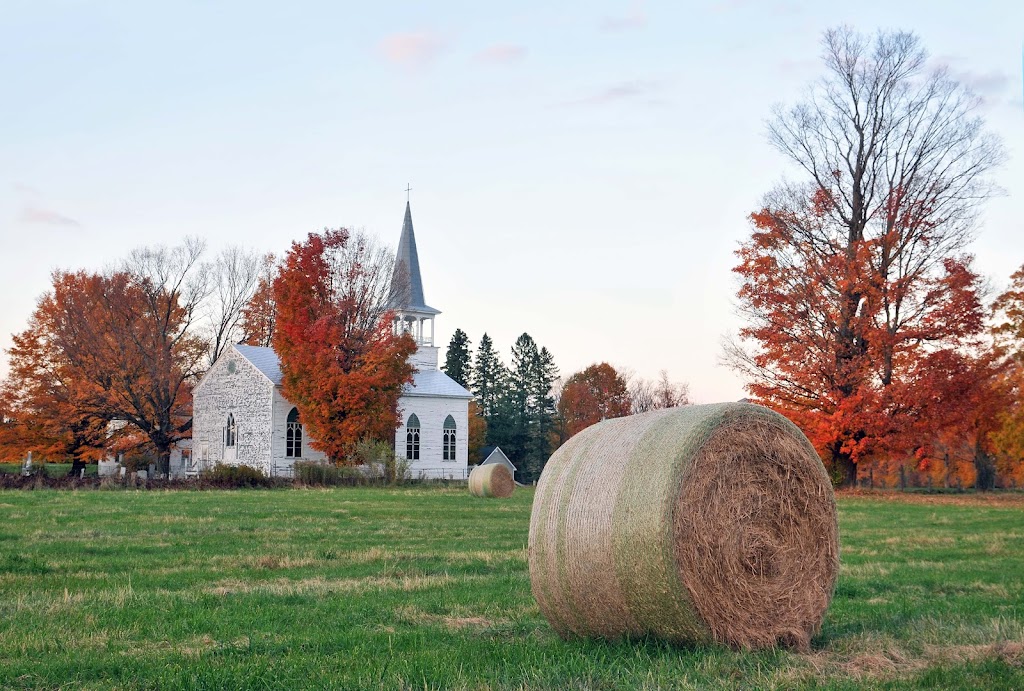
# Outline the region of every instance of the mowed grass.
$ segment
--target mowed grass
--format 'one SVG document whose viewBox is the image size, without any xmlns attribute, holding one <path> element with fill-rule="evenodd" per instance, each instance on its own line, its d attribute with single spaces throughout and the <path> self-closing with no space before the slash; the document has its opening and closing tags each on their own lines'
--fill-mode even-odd
<svg viewBox="0 0 1024 691">
<path fill-rule="evenodd" d="M 412 487 L 252 491 L 0 491 L 0 688 L 120 688 L 573 689 L 692 688 L 1024 688 L 1024 497 L 1016 494 L 987 499 L 845 497 L 840 500 L 843 567 L 836 596 L 811 653 L 736 651 L 716 646 L 672 647 L 652 641 L 627 642 L 561 641 L 543 619 L 530 593 L 526 546 L 532 491 L 520 490 L 509 500 L 474 499 L 464 489 Z"/>
</svg>

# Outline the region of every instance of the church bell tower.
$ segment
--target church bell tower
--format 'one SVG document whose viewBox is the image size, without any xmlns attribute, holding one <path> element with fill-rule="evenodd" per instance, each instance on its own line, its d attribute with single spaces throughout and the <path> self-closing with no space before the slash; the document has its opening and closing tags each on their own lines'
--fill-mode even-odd
<svg viewBox="0 0 1024 691">
<path fill-rule="evenodd" d="M 438 348 L 435 344 L 434 317 L 442 312 L 425 304 L 422 281 L 409 201 L 407 202 L 391 285 L 392 295 L 392 308 L 395 313 L 394 329 L 396 333 L 410 333 L 417 343 L 417 352 L 409 359 L 419 370 L 438 369 Z"/>
</svg>

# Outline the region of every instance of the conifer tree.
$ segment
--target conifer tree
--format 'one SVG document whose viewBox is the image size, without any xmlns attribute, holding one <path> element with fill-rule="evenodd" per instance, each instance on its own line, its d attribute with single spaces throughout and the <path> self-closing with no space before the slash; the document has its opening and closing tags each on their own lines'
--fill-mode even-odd
<svg viewBox="0 0 1024 691">
<path fill-rule="evenodd" d="M 472 392 L 479 403 L 481 414 L 487 422 L 489 431 L 488 442 L 493 443 L 490 431 L 495 424 L 499 406 L 499 397 L 507 375 L 507 371 L 498 354 L 494 348 L 492 339 L 485 332 L 481 339 L 471 371 L 470 384 Z"/>
<path fill-rule="evenodd" d="M 456 329 L 449 344 L 445 364 L 440 368 L 452 379 L 464 387 L 468 388 L 472 373 L 471 355 L 470 348 L 471 343 L 466 333 L 460 329 Z"/>
<path fill-rule="evenodd" d="M 526 482 L 536 481 L 551 451 L 554 426 L 555 404 L 551 389 L 558 372 L 551 354 L 545 347 L 538 350 L 536 342 L 525 332 L 517 340 L 512 349 L 512 366 L 508 384 L 501 399 L 499 426 L 495 436 L 501 439 L 502 449 L 508 449 L 509 456 L 522 462 L 522 476 Z"/>
<path fill-rule="evenodd" d="M 555 437 L 556 405 L 552 392 L 553 385 L 559 373 L 552 354 L 543 346 L 539 352 L 531 383 L 531 394 L 534 420 L 527 451 L 528 464 L 536 471 L 533 480 L 539 479 L 540 473 L 553 450 Z"/>
</svg>

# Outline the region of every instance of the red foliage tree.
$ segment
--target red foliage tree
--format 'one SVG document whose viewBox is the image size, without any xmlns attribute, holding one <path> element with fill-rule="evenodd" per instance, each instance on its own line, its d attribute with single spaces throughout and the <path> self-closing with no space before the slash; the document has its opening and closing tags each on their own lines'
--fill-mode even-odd
<svg viewBox="0 0 1024 691">
<path fill-rule="evenodd" d="M 928 439 L 920 425 L 946 417 L 958 403 L 943 390 L 957 374 L 957 351 L 970 350 L 982 330 L 983 314 L 978 297 L 979 281 L 963 251 L 975 226 L 980 202 L 994 192 L 988 173 L 1004 158 L 1000 143 L 986 134 L 975 112 L 978 99 L 943 70 L 929 71 L 926 53 L 912 34 L 883 32 L 869 38 L 843 28 L 825 34 L 826 76 L 790 111 L 779 109 L 768 127 L 772 144 L 796 165 L 804 179 L 778 187 L 752 217 L 754 233 L 739 249 L 740 309 L 748 322 L 726 352 L 729 362 L 749 379 L 748 390 L 758 399 L 785 412 L 806 431 L 842 484 L 855 483 L 857 462 L 874 454 L 927 456 Z"/>
<path fill-rule="evenodd" d="M 882 256 L 900 241 L 901 227 L 880 237 L 840 244 L 828 236 L 828 224 L 821 219 L 827 201 L 817 194 L 804 209 L 767 208 L 751 216 L 755 232 L 737 253 L 741 262 L 735 269 L 745 280 L 738 297 L 750 320 L 739 336 L 758 345 L 754 353 L 734 343 L 728 352 L 732 365 L 749 376 L 748 389 L 757 399 L 784 412 L 800 425 L 844 483 L 853 484 L 856 462 L 872 455 L 914 456 L 921 462 L 930 456 L 929 446 L 939 428 L 970 416 L 967 401 L 977 399 L 967 387 L 986 378 L 972 375 L 968 354 L 983 332 L 983 312 L 979 297 L 980 282 L 969 257 L 946 257 L 914 275 L 878 271 Z"/>
<path fill-rule="evenodd" d="M 19 458 L 30 452 L 43 459 L 61 461 L 69 459 L 86 460 L 102 454 L 108 415 L 103 397 L 89 396 L 89 388 L 79 379 L 71 363 L 58 346 L 59 310 L 53 291 L 41 297 L 25 331 L 12 335 L 13 345 L 8 351 L 10 371 L 0 390 L 0 404 L 5 410 L 4 434 L 0 440 L 0 452 L 6 458 Z M 59 295 L 73 279 L 65 275 L 54 274 L 54 283 Z"/>
<path fill-rule="evenodd" d="M 297 407 L 317 447 L 337 463 L 347 463 L 357 441 L 365 438 L 392 442 L 398 422 L 397 402 L 404 384 L 411 381 L 413 369 L 407 358 L 417 349 L 410 335 L 395 335 L 392 324 L 390 279 L 394 260 L 390 253 L 375 246 L 365 235 L 327 229 L 321 234 L 311 233 L 304 243 L 293 243 L 273 284 L 277 313 L 273 344 L 281 360 L 284 393 Z"/>
<path fill-rule="evenodd" d="M 1018 486 L 1024 486 L 1024 265 L 1011 276 L 1011 285 L 994 302 L 993 309 L 996 317 L 995 334 L 999 348 L 1007 355 L 1005 376 L 1002 382 L 1008 399 L 1007 404 L 999 413 L 996 419 L 997 426 L 992 435 L 993 443 L 998 454 L 997 461 L 1001 475 L 1010 479 Z"/>
<path fill-rule="evenodd" d="M 165 250 L 141 250 L 132 256 L 135 270 L 103 274 L 55 272 L 52 290 L 42 297 L 26 331 L 15 336 L 11 354 L 11 373 L 3 389 L 18 430 L 18 442 L 27 450 L 38 450 L 48 457 L 71 456 L 80 461 L 101 456 L 117 439 L 108 435 L 109 421 L 124 420 L 123 434 L 136 434 L 166 463 L 172 443 L 186 436 L 191 413 L 191 383 L 198 372 L 207 344 L 187 332 L 192 321 L 189 303 L 182 303 L 182 279 L 199 255 L 185 252 L 186 264 L 177 263 Z"/>
<path fill-rule="evenodd" d="M 575 373 L 568 378 L 562 388 L 558 404 L 558 412 L 569 437 L 580 431 L 604 419 L 626 416 L 631 413 L 631 400 L 625 379 L 608 363 L 592 364 L 580 372 Z"/>
<path fill-rule="evenodd" d="M 263 257 L 262 263 L 254 293 L 241 311 L 241 325 L 243 342 L 248 345 L 267 347 L 271 346 L 276 325 L 276 307 L 273 284 L 277 269 L 277 262 L 274 254 L 268 254 Z"/>
</svg>

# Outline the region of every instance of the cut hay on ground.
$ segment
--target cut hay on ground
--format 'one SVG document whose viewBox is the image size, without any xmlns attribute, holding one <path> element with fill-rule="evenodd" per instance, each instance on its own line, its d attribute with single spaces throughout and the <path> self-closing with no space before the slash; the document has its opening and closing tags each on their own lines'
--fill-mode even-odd
<svg viewBox="0 0 1024 691">
<path fill-rule="evenodd" d="M 470 492 L 473 496 L 506 498 L 512 495 L 515 485 L 511 472 L 503 465 L 493 463 L 489 464 L 476 466 L 470 473 L 468 484 Z"/>
<path fill-rule="evenodd" d="M 650 635 L 676 643 L 713 640 L 743 648 L 759 648 L 782 644 L 805 650 L 818 629 L 833 592 L 838 569 L 838 531 L 835 501 L 828 475 L 806 437 L 784 417 L 765 408 L 742 402 L 669 409 L 602 422 L 574 436 L 550 458 L 539 481 L 532 513 L 529 537 L 529 561 L 532 589 L 543 614 L 560 635 L 614 639 Z"/>
</svg>

